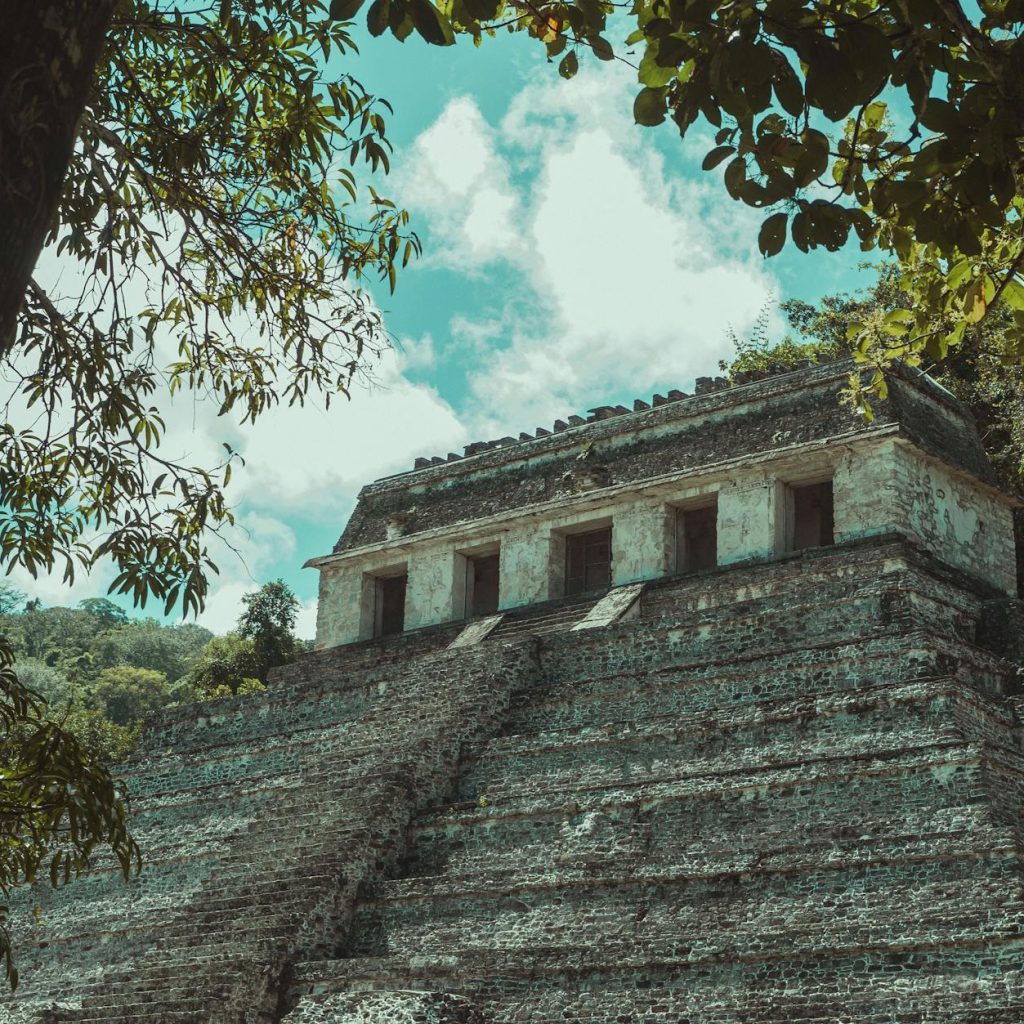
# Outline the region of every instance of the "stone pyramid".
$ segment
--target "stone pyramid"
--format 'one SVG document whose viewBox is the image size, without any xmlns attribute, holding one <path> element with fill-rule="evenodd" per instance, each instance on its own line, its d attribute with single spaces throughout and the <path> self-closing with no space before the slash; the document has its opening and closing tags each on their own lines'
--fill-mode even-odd
<svg viewBox="0 0 1024 1024">
<path fill-rule="evenodd" d="M 607 416 L 532 440 L 480 450 L 456 465 L 433 463 L 365 491 L 344 544 L 322 566 L 321 649 L 280 670 L 265 694 L 159 712 L 125 771 L 146 868 L 126 885 L 109 863 L 65 887 L 14 894 L 23 987 L 0 1003 L 0 1021 L 231 1024 L 648 1024 L 1018 1024 L 1024 1017 L 1022 846 L 1021 607 L 1014 593 L 1009 501 L 990 486 L 962 409 L 927 383 L 903 380 L 871 430 L 834 419 L 787 444 L 774 441 L 797 403 L 835 391 L 843 368 L 822 368 Z M 458 591 L 439 614 L 437 596 L 488 541 L 484 513 L 449 488 L 491 485 L 536 459 L 557 482 L 585 444 L 601 453 L 600 471 L 497 508 L 513 541 L 531 527 L 544 538 L 550 589 L 534 600 L 509 600 L 535 572 L 501 537 L 501 609 L 468 624 L 457 612 Z M 719 564 L 698 570 L 649 563 L 673 554 L 645 541 L 657 505 L 668 539 L 699 490 L 716 492 Z M 606 586 L 570 595 L 550 554 L 553 532 L 612 517 L 614 554 Z M 826 462 L 835 494 L 829 542 L 793 547 L 784 488 L 821 475 Z M 743 460 L 628 476 L 638 444 L 693 456 L 693 438 L 710 430 L 748 445 Z M 374 631 L 375 566 L 407 568 L 406 631 L 338 642 L 341 629 Z M 743 550 L 762 535 L 756 511 L 772 516 L 776 550 Z M 874 473 L 892 486 L 858 489 Z M 440 515 L 445 500 L 469 518 Z"/>
</svg>

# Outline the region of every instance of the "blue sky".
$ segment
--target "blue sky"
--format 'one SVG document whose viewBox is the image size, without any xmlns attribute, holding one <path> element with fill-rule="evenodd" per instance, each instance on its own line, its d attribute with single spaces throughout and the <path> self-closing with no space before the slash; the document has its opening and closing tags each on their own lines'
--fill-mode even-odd
<svg viewBox="0 0 1024 1024">
<path fill-rule="evenodd" d="M 670 123 L 651 130 L 632 124 L 633 72 L 624 65 L 585 60 L 576 79 L 564 82 L 533 39 L 501 36 L 475 49 L 468 40 L 444 51 L 411 38 L 403 44 L 356 31 L 361 52 L 343 63 L 367 88 L 391 101 L 392 174 L 377 187 L 410 210 L 425 255 L 400 275 L 396 294 L 371 287 L 397 346 L 374 367 L 375 383 L 324 409 L 276 410 L 245 432 L 199 408 L 177 405 L 168 444 L 201 458 L 227 440 L 243 451 L 247 466 L 235 474 L 230 492 L 241 526 L 232 540 L 242 557 L 221 549 L 207 613 L 199 621 L 221 632 L 238 618 L 240 596 L 268 579 L 285 578 L 303 602 L 300 632 L 312 636 L 317 573 L 300 568 L 305 559 L 331 550 L 363 482 L 411 467 L 414 457 L 458 451 L 469 442 L 545 425 L 565 414 L 674 387 L 689 390 L 695 376 L 716 373 L 719 359 L 729 357 L 728 329 L 744 336 L 768 302 L 775 334 L 784 333 L 776 302 L 793 296 L 813 301 L 830 292 L 864 286 L 871 276 L 856 269 L 864 256 L 854 244 L 839 253 L 800 254 L 791 244 L 768 262 L 755 249 L 760 216 L 729 199 L 717 177 L 701 172 L 699 162 L 713 141 L 698 125 L 683 144 Z M 111 574 L 101 570 L 69 592 L 55 580 L 19 583 L 51 605 L 103 592 Z"/>
</svg>

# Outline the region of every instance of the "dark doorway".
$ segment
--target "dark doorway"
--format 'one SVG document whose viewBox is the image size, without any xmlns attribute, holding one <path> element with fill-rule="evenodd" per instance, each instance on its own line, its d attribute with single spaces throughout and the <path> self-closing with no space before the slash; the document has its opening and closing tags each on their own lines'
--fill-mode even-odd
<svg viewBox="0 0 1024 1024">
<path fill-rule="evenodd" d="M 788 490 L 788 550 L 798 550 L 834 544 L 834 513 L 832 480 L 803 485 L 789 485 Z"/>
<path fill-rule="evenodd" d="M 566 560 L 565 593 L 569 595 L 584 593 L 609 586 L 611 581 L 611 526 L 602 529 L 566 536 Z"/>
<path fill-rule="evenodd" d="M 404 619 L 407 576 L 404 574 L 399 576 L 383 577 L 376 579 L 375 591 L 374 637 L 384 637 L 399 634 L 404 631 Z"/>
<path fill-rule="evenodd" d="M 496 553 L 487 555 L 467 556 L 466 563 L 467 577 L 466 582 L 467 602 L 466 617 L 476 617 L 496 614 L 499 604 L 499 555 Z"/>
<path fill-rule="evenodd" d="M 692 572 L 712 568 L 717 565 L 717 504 L 697 508 L 677 510 L 676 525 L 677 572 Z"/>
</svg>

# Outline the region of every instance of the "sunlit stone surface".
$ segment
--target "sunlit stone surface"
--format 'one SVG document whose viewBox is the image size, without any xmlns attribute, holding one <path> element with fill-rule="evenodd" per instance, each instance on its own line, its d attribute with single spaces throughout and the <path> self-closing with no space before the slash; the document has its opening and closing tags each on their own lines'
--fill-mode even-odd
<svg viewBox="0 0 1024 1024">
<path fill-rule="evenodd" d="M 727 390 L 712 386 L 632 412 L 601 408 L 587 424 L 498 445 L 369 485 L 336 551 L 322 559 L 321 650 L 282 670 L 265 695 L 165 711 L 152 720 L 126 773 L 147 868 L 126 886 L 107 864 L 55 894 L 44 887 L 15 894 L 23 988 L 0 1004 L 0 1020 L 252 1024 L 629 1024 L 633 1021 L 700 1024 L 1018 1024 L 1024 1017 L 1024 898 L 1021 885 L 1022 738 L 1017 670 L 1022 649 L 1009 500 L 994 489 L 973 428 L 951 399 L 925 381 L 898 380 L 869 428 L 835 402 L 849 368 L 824 366 Z M 604 587 L 566 597 L 566 537 L 611 526 L 611 561 Z M 717 503 L 716 567 L 681 573 L 677 511 Z M 482 629 L 464 621 L 468 569 L 477 553 L 500 553 L 499 619 Z M 403 633 L 375 639 L 379 573 L 407 573 Z M 814 523 L 792 523 L 794 487 L 832 482 Z M 835 542 L 792 550 L 794 536 Z M 43 913 L 38 927 L 25 912 L 36 902 Z"/>
</svg>

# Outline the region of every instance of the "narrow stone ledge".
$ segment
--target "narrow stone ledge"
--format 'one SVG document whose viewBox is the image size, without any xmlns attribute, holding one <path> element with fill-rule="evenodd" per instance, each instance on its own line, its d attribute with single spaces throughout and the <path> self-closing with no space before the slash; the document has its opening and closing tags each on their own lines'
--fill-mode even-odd
<svg viewBox="0 0 1024 1024">
<path fill-rule="evenodd" d="M 498 614 L 476 620 L 468 624 L 449 646 L 448 650 L 457 649 L 476 645 L 490 635 L 503 619 L 503 615 Z"/>
</svg>

